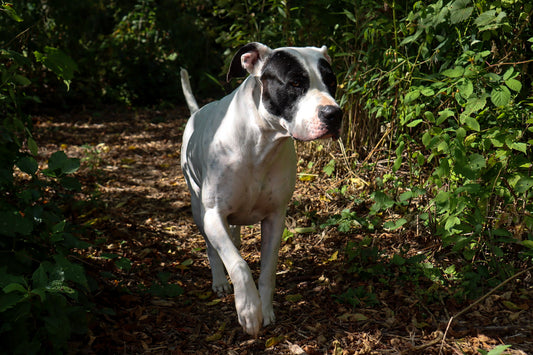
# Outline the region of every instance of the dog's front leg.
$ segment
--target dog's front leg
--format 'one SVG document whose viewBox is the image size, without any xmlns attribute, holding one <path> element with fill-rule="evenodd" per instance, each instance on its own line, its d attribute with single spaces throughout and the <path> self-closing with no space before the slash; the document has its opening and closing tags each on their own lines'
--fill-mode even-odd
<svg viewBox="0 0 533 355">
<path fill-rule="evenodd" d="M 240 255 L 230 236 L 230 228 L 226 220 L 216 210 L 212 209 L 205 212 L 203 222 L 205 233 L 212 246 L 218 253 L 227 270 L 234 287 L 235 303 L 239 321 L 245 332 L 254 336 L 258 334 L 263 318 L 262 313 L 261 300 L 248 265 Z"/>
<path fill-rule="evenodd" d="M 272 305 L 275 286 L 277 264 L 278 260 L 278 255 L 282 233 L 284 228 L 285 211 L 270 216 L 261 222 L 261 271 L 259 279 L 259 292 L 261 297 L 263 318 L 263 326 L 275 323 L 275 317 Z"/>
</svg>

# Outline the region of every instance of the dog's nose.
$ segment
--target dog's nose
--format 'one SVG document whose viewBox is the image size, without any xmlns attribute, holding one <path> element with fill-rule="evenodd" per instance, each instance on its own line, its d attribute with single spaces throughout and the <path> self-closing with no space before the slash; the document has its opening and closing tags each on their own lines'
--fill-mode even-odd
<svg viewBox="0 0 533 355">
<path fill-rule="evenodd" d="M 341 123 L 342 117 L 342 111 L 338 106 L 332 105 L 327 105 L 323 106 L 319 107 L 318 115 L 319 119 L 329 125 L 338 125 Z"/>
</svg>

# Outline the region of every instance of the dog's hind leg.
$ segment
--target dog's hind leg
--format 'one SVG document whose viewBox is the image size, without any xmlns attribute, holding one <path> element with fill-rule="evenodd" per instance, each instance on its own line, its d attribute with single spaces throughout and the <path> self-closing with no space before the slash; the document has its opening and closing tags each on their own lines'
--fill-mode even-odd
<svg viewBox="0 0 533 355">
<path fill-rule="evenodd" d="M 215 293 L 220 296 L 231 293 L 232 290 L 226 276 L 225 267 L 218 253 L 212 245 L 208 238 L 205 239 L 207 246 L 207 252 L 212 273 L 212 288 Z"/>
<path fill-rule="evenodd" d="M 230 236 L 233 243 L 237 249 L 239 249 L 241 245 L 241 236 L 240 234 L 241 230 L 241 226 L 237 225 L 230 225 Z"/>
</svg>

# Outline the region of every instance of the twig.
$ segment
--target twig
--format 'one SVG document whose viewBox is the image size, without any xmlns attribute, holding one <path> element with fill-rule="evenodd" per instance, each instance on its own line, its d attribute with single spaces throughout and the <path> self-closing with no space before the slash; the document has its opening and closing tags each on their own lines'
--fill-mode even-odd
<svg viewBox="0 0 533 355">
<path fill-rule="evenodd" d="M 400 354 L 404 354 L 417 353 L 422 350 L 438 343 L 442 340 L 444 340 L 444 336 L 445 337 L 441 331 L 437 331 L 436 338 L 428 342 L 418 346 L 402 351 L 401 352 Z"/>
<path fill-rule="evenodd" d="M 533 62 L 533 59 L 529 59 L 531 60 L 526 60 L 518 62 L 507 62 L 501 63 L 489 64 L 488 67 L 502 66 L 505 65 L 511 65 L 516 66 L 514 65 L 524 64 L 528 63 Z"/>
<path fill-rule="evenodd" d="M 380 147 L 383 141 L 389 134 L 392 130 L 392 129 L 390 126 L 378 142 L 367 156 L 364 160 L 363 163 L 367 162 L 372 156 L 376 150 Z"/>
<path fill-rule="evenodd" d="M 442 354 L 442 348 L 443 348 L 447 333 L 451 325 L 452 321 L 462 315 L 481 302 L 494 293 L 503 286 L 512 280 L 516 278 L 529 271 L 533 270 L 533 266 L 532 266 L 515 274 L 505 280 L 499 284 L 487 293 L 479 298 L 474 302 L 450 318 L 443 336 L 440 349 L 439 350 L 439 354 Z"/>
</svg>

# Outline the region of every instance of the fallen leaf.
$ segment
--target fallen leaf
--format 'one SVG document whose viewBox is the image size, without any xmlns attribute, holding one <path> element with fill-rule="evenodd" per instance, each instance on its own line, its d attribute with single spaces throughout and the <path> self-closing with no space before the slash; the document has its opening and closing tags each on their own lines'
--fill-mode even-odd
<svg viewBox="0 0 533 355">
<path fill-rule="evenodd" d="M 502 301 L 503 305 L 510 310 L 522 310 L 524 309 L 519 306 L 510 301 Z"/>
<path fill-rule="evenodd" d="M 199 293 L 197 296 L 199 299 L 204 300 L 209 298 L 210 296 L 211 298 L 212 292 L 210 291 L 208 291 L 204 293 Z"/>
<path fill-rule="evenodd" d="M 120 160 L 122 164 L 130 165 L 136 162 L 135 159 L 129 158 L 124 158 Z"/>
<path fill-rule="evenodd" d="M 316 179 L 317 177 L 317 175 L 316 174 L 312 174 L 300 173 L 299 176 L 299 180 L 302 181 L 312 181 Z"/>
<path fill-rule="evenodd" d="M 206 337 L 205 339 L 207 342 L 211 342 L 216 341 L 222 338 L 222 334 L 217 332 L 217 333 L 214 334 Z"/>
<path fill-rule="evenodd" d="M 297 233 L 302 234 L 315 232 L 316 230 L 316 228 L 314 227 L 298 227 L 293 229 L 293 233 Z"/>
<path fill-rule="evenodd" d="M 363 321 L 368 320 L 368 317 L 363 314 L 359 313 L 346 313 L 342 315 L 337 317 L 339 320 L 348 322 L 349 321 Z"/>
<path fill-rule="evenodd" d="M 295 303 L 303 299 L 303 296 L 300 294 L 294 294 L 292 295 L 287 295 L 286 294 L 285 299 L 289 302 Z"/>
<path fill-rule="evenodd" d="M 223 300 L 219 298 L 220 299 L 215 299 L 211 301 L 206 303 L 207 306 L 212 306 L 217 304 L 221 302 Z"/>
<path fill-rule="evenodd" d="M 272 337 L 268 339 L 267 340 L 265 343 L 265 347 L 268 348 L 272 347 L 282 342 L 286 339 L 286 336 L 275 336 L 277 337 Z"/>
<path fill-rule="evenodd" d="M 175 307 L 176 305 L 176 303 L 172 301 L 155 299 L 151 301 L 151 303 L 157 306 L 168 307 Z"/>
<path fill-rule="evenodd" d="M 300 355 L 306 354 L 306 353 L 299 345 L 295 344 L 289 343 L 289 352 L 290 350 L 291 354 Z"/>
</svg>

